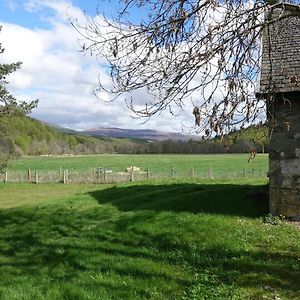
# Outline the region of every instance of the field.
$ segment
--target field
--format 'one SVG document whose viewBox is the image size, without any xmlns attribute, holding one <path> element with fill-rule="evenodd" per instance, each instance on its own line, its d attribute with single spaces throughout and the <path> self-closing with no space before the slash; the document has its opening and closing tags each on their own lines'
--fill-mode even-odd
<svg viewBox="0 0 300 300">
<path fill-rule="evenodd" d="M 124 180 L 118 180 L 117 172 L 123 172 L 127 167 L 134 166 L 138 167 L 142 170 L 147 171 L 151 174 L 152 178 L 171 177 L 194 177 L 205 178 L 209 177 L 220 178 L 247 177 L 266 177 L 268 169 L 268 155 L 259 154 L 249 165 L 247 154 L 206 155 L 116 155 L 100 155 L 78 156 L 42 157 L 27 157 L 14 161 L 9 168 L 10 178 L 15 177 L 17 182 L 21 176 L 26 182 L 26 174 L 27 170 L 38 171 L 40 175 L 44 174 L 44 178 L 60 178 L 63 170 L 68 170 L 70 177 L 79 179 L 76 182 L 81 182 L 89 178 L 88 182 L 95 182 L 95 170 L 100 167 L 109 169 L 113 171 L 112 180 L 107 181 L 119 182 Z"/>
<path fill-rule="evenodd" d="M 124 170 L 129 166 L 137 166 L 144 170 L 148 169 L 153 172 L 168 172 L 172 166 L 179 172 L 191 170 L 191 168 L 207 170 L 211 166 L 218 172 L 242 170 L 245 168 L 249 170 L 253 168 L 260 169 L 266 171 L 268 167 L 268 154 L 258 154 L 251 164 L 248 164 L 248 154 L 230 154 L 200 155 L 141 155 L 103 154 L 101 155 L 71 156 L 37 157 L 27 157 L 20 159 L 14 161 L 10 168 L 12 170 L 18 171 L 30 168 L 34 170 L 43 170 L 54 171 L 59 168 L 72 170 L 85 170 L 89 168 L 100 167 L 106 167 L 116 171 Z"/>
<path fill-rule="evenodd" d="M 260 178 L 221 179 L 216 180 L 173 178 L 161 180 L 152 180 L 109 185 L 39 184 L 0 184 L 0 298 L 5 300 L 30 299 L 174 299 L 186 300 L 201 299 L 258 299 L 300 299 L 300 243 L 300 230 L 281 220 L 267 215 L 267 204 L 263 198 L 249 196 L 266 189 L 266 179 Z M 13 163 L 15 169 L 20 161 Z"/>
</svg>

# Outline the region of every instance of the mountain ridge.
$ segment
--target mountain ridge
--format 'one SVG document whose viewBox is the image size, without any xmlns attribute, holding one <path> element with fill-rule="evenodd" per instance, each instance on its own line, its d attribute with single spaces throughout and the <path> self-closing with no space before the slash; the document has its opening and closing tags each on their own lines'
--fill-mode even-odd
<svg viewBox="0 0 300 300">
<path fill-rule="evenodd" d="M 140 139 L 157 141 L 170 140 L 176 140 L 187 141 L 191 139 L 198 139 L 198 137 L 187 135 L 180 133 L 164 131 L 161 131 L 153 129 L 130 129 L 115 127 L 96 127 L 81 131 L 81 133 L 91 135 L 97 137 L 104 137 L 127 138 Z"/>
</svg>

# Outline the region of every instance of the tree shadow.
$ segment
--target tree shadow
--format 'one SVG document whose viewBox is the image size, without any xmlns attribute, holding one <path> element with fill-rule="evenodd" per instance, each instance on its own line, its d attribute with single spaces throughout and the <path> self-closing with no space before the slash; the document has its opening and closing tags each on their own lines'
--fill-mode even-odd
<svg viewBox="0 0 300 300">
<path fill-rule="evenodd" d="M 174 299 L 174 295 L 179 291 L 190 285 L 189 278 L 175 276 L 170 272 L 163 269 L 168 263 L 160 253 L 148 251 L 149 239 L 145 240 L 145 236 L 110 228 L 115 222 L 110 210 L 104 210 L 100 205 L 89 209 L 69 207 L 48 207 L 0 210 L 0 224 L 4 233 L 0 235 L 0 275 L 6 288 L 11 286 L 13 290 L 22 291 L 23 281 L 34 282 L 37 289 L 41 291 L 47 288 L 51 289 L 55 285 L 59 286 L 60 295 L 57 299 L 86 299 L 95 295 L 95 290 L 105 291 L 112 296 L 104 299 L 149 299 L 151 290 L 155 291 L 155 286 L 160 282 L 163 287 L 171 283 L 178 288 L 174 293 L 170 293 L 170 299 Z M 74 294 L 74 290 L 83 288 L 84 296 L 78 298 Z M 98 281 L 90 279 L 99 274 L 102 281 L 100 287 Z M 72 282 L 73 290 L 69 288 L 65 291 L 63 286 Z M 6 299 L 4 293 L 0 286 L 0 299 Z M 100 224 L 97 231 L 89 229 L 96 224 Z M 44 296 L 37 299 L 53 299 Z M 152 266 L 161 265 L 162 270 Z M 137 281 L 142 286 L 134 286 Z M 26 291 L 28 299 L 31 291 Z M 126 285 L 121 283 L 130 280 Z M 103 299 L 98 295 L 95 299 Z M 23 293 L 19 298 L 25 297 Z M 149 267 L 143 267 L 143 263 Z"/>
<path fill-rule="evenodd" d="M 78 201 L 80 194 L 72 201 L 50 206 L 20 208 L 16 209 L 0 210 L 0 276 L 5 286 L 11 286 L 11 290 L 20 290 L 24 279 L 35 284 L 38 291 L 51 290 L 54 285 L 59 286 L 60 299 L 86 299 L 90 297 L 101 299 L 181 299 L 184 291 L 197 291 L 197 287 L 210 289 L 215 298 L 206 297 L 202 299 L 231 299 L 222 297 L 220 286 L 227 290 L 234 286 L 240 288 L 257 288 L 258 285 L 280 290 L 295 296 L 300 295 L 299 286 L 299 249 L 289 247 L 290 253 L 283 249 L 270 250 L 266 240 L 260 238 L 260 244 L 255 248 L 226 248 L 222 243 L 209 246 L 200 238 L 200 234 L 215 236 L 221 235 L 233 228 L 224 226 L 214 214 L 234 216 L 258 217 L 265 213 L 266 209 L 260 199 L 248 199 L 247 193 L 256 191 L 259 187 L 247 186 L 222 185 L 173 184 L 168 186 L 158 185 L 150 185 L 119 187 L 90 193 L 99 203 L 88 204 Z M 245 233 L 255 236 L 260 229 L 251 229 L 249 233 L 245 227 Z M 232 231 L 233 238 L 244 238 L 243 234 L 237 235 Z M 75 291 L 82 290 L 82 296 L 77 297 Z M 270 234 L 276 234 L 275 230 L 270 227 Z M 188 299 L 192 299 L 192 294 L 187 294 Z M 53 299 L 45 296 L 39 299 Z M 263 299 L 259 294 L 255 299 Z M 204 232 L 209 227 L 211 232 Z M 185 238 L 190 234 L 190 240 Z M 200 213 L 207 214 L 199 217 Z M 68 285 L 68 289 L 63 288 Z"/>
<path fill-rule="evenodd" d="M 268 203 L 267 186 L 261 186 L 240 185 L 226 184 L 191 184 L 186 183 L 182 184 L 158 185 L 138 185 L 122 187 L 114 187 L 107 189 L 90 192 L 90 195 L 97 200 L 99 204 L 111 204 L 121 211 L 127 212 L 143 210 L 160 211 L 187 212 L 195 214 L 200 213 L 204 213 L 228 215 L 242 216 L 255 218 L 264 215 L 268 212 Z"/>
</svg>

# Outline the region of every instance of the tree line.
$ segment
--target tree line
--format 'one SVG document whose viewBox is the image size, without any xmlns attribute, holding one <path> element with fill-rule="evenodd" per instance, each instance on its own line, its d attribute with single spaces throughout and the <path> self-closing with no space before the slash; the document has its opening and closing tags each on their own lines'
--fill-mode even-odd
<svg viewBox="0 0 300 300">
<path fill-rule="evenodd" d="M 58 155 L 71 154 L 75 155 L 90 154 L 115 153 L 132 154 L 179 154 L 188 153 L 192 154 L 213 153 L 245 153 L 249 152 L 253 149 L 258 152 L 267 151 L 267 147 L 266 128 L 259 126 L 253 127 L 248 129 L 244 132 L 233 132 L 227 136 L 226 140 L 216 137 L 213 139 L 203 142 L 191 139 L 187 141 L 176 140 L 150 141 L 122 138 L 99 138 L 76 134 L 70 134 L 64 133 L 39 121 L 23 115 L 24 114 L 16 114 L 13 116 L 7 116 L 2 118 L 2 129 L 0 135 L 0 153 L 20 157 L 26 155 Z"/>
</svg>

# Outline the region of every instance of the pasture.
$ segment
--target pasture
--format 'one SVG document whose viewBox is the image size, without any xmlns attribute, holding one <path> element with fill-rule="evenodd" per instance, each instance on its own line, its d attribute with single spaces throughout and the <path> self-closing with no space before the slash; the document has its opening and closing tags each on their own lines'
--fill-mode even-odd
<svg viewBox="0 0 300 300">
<path fill-rule="evenodd" d="M 258 191 L 266 190 L 267 178 L 204 179 L 180 178 L 171 178 L 118 184 L 99 185 L 95 184 L 0 184 L 0 299 L 9 300 L 26 299 L 108 299 L 174 299 L 178 300 L 277 299 L 290 300 L 300 298 L 300 243 L 300 230 L 278 218 L 267 216 L 267 204 L 263 198 L 248 196 Z M 12 167 L 17 168 L 20 163 L 34 163 L 35 158 L 14 161 Z M 181 156 L 167 157 L 175 167 L 174 159 L 183 164 Z M 138 165 L 147 167 L 148 159 L 135 157 L 141 161 Z M 104 164 L 99 156 L 83 158 L 99 160 L 99 164 Z M 151 163 L 160 167 L 157 157 Z M 117 163 L 110 161 L 118 169 Z M 36 167 L 41 166 L 41 162 L 36 163 Z M 127 167 L 128 162 L 122 162 Z"/>
<path fill-rule="evenodd" d="M 15 160 L 10 167 L 11 170 L 18 171 L 30 168 L 34 170 L 41 170 L 54 171 L 61 167 L 63 169 L 83 171 L 89 168 L 100 167 L 106 167 L 116 171 L 120 171 L 131 165 L 137 166 L 144 170 L 149 169 L 152 173 L 166 172 L 170 171 L 171 166 L 179 172 L 189 171 L 191 168 L 207 170 L 211 166 L 218 172 L 242 170 L 245 168 L 248 170 L 262 168 L 263 172 L 268 170 L 268 154 L 258 154 L 251 164 L 248 164 L 248 154 L 212 154 L 190 155 L 184 154 L 172 155 L 164 154 L 160 155 L 156 154 L 142 155 L 114 154 L 102 154 L 100 155 L 68 156 L 50 156 L 30 157 L 30 156 Z"/>
<path fill-rule="evenodd" d="M 67 170 L 71 182 L 83 183 L 114 182 L 132 181 L 133 177 L 123 173 L 128 167 L 133 166 L 139 167 L 143 172 L 135 176 L 134 180 L 154 178 L 183 177 L 202 178 L 225 178 L 250 177 L 266 177 L 268 168 L 268 155 L 259 154 L 249 165 L 247 154 L 205 155 L 133 155 L 108 154 L 104 155 L 75 156 L 41 157 L 27 157 L 14 161 L 9 168 L 7 177 L 9 182 L 24 182 L 28 181 L 26 177 L 28 169 L 38 173 L 41 182 L 57 182 L 62 181 L 62 176 L 63 170 Z M 95 170 L 101 169 L 109 169 L 112 173 L 108 174 L 105 179 L 100 179 Z"/>
</svg>

